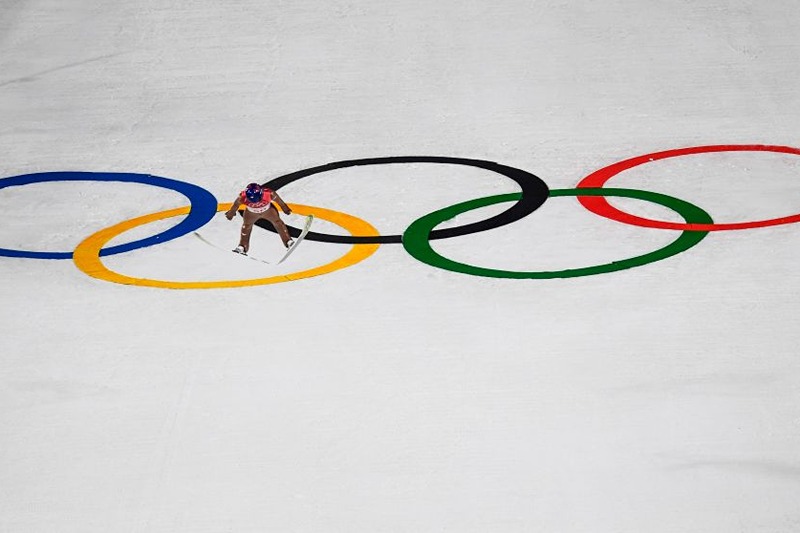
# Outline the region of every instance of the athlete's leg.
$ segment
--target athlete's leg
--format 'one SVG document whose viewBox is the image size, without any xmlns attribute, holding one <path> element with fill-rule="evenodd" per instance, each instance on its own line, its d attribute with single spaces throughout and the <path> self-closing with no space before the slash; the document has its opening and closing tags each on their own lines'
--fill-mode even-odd
<svg viewBox="0 0 800 533">
<path fill-rule="evenodd" d="M 268 221 L 275 227 L 285 247 L 288 247 L 288 243 L 290 240 L 290 236 L 287 227 L 280 217 L 278 212 L 274 205 L 265 212 L 261 214 L 261 218 L 262 218 Z"/>
<path fill-rule="evenodd" d="M 253 213 L 247 210 L 245 210 L 243 214 L 243 220 L 240 237 L 239 245 L 243 248 L 245 253 L 248 253 L 251 233 L 254 223 L 259 219 L 259 214 Z"/>
</svg>

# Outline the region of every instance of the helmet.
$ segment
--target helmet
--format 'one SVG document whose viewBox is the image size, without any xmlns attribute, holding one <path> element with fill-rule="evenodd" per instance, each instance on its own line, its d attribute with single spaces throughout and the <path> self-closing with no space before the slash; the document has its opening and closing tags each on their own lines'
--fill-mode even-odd
<svg viewBox="0 0 800 533">
<path fill-rule="evenodd" d="M 257 202 L 261 200 L 263 196 L 263 189 L 259 184 L 255 183 L 249 183 L 245 191 L 245 194 L 248 200 L 252 202 Z"/>
</svg>

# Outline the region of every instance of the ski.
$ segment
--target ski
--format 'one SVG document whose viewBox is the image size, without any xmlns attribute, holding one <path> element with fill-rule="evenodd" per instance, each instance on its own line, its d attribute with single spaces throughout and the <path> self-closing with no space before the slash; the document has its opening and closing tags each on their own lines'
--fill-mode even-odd
<svg viewBox="0 0 800 533">
<path fill-rule="evenodd" d="M 205 243 L 211 246 L 220 250 L 233 252 L 237 255 L 262 263 L 267 264 L 272 264 L 271 262 L 254 256 L 249 255 L 245 253 L 237 252 L 235 249 L 231 250 L 216 244 L 210 241 L 203 236 L 197 232 L 193 232 L 196 237 Z"/>
<path fill-rule="evenodd" d="M 309 231 L 314 218 L 313 215 L 308 215 L 306 218 L 305 224 L 303 229 L 298 237 L 294 242 L 287 250 L 285 254 L 277 263 L 277 265 L 281 263 L 289 257 L 298 246 L 302 242 Z"/>
</svg>

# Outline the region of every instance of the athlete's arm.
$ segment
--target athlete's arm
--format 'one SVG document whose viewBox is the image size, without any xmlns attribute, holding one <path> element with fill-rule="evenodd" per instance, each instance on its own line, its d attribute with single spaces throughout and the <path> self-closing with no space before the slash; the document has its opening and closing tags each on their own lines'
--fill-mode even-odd
<svg viewBox="0 0 800 533">
<path fill-rule="evenodd" d="M 237 195 L 236 199 L 231 207 L 225 214 L 228 220 L 232 220 L 238 210 L 238 209 L 241 204 L 241 195 Z"/>
<path fill-rule="evenodd" d="M 278 194 L 276 191 L 272 191 L 272 197 L 275 202 L 276 201 L 286 215 L 291 214 L 291 210 L 288 206 Z"/>
</svg>

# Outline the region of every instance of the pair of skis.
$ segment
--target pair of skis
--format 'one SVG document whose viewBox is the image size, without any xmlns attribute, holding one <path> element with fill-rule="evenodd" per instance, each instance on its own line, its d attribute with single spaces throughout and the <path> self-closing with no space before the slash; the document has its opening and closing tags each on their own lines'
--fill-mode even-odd
<svg viewBox="0 0 800 533">
<path fill-rule="evenodd" d="M 280 264 L 288 258 L 305 238 L 309 231 L 314 218 L 313 215 L 307 215 L 303 229 L 298 237 L 286 251 L 285 254 L 274 264 Z M 240 252 L 235 249 L 232 252 L 255 261 L 268 264 L 272 264 L 271 262 L 263 259 Z M 194 235 L 204 242 L 214 247 L 222 249 L 221 247 L 209 241 L 198 232 L 194 232 Z"/>
</svg>

